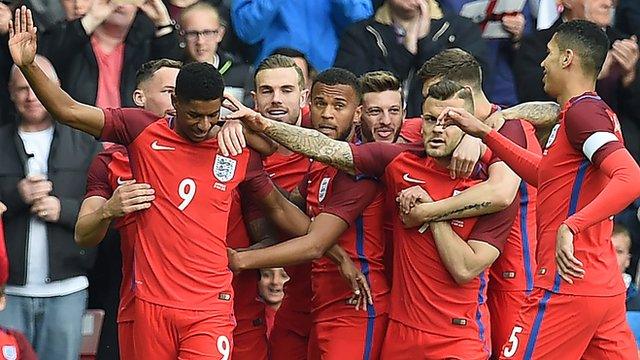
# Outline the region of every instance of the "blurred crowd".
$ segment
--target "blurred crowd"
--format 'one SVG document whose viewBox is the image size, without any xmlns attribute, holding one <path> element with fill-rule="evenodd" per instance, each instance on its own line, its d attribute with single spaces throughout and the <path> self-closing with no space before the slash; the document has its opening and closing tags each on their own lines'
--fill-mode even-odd
<svg viewBox="0 0 640 360">
<path fill-rule="evenodd" d="M 87 307 L 107 310 L 99 358 L 117 359 L 116 315 L 120 280 L 120 251 L 116 236 L 109 237 L 96 249 L 79 248 L 74 241 L 74 228 L 84 193 L 88 165 L 103 146 L 94 139 L 56 123 L 34 95 L 24 77 L 13 66 L 8 50 L 8 23 L 15 8 L 25 3 L 34 13 L 39 36 L 38 62 L 75 100 L 100 107 L 142 107 L 158 114 L 172 115 L 173 109 L 166 96 L 174 91 L 175 74 L 169 73 L 149 81 L 140 78 L 140 68 L 150 60 L 167 59 L 183 62 L 211 62 L 224 77 L 226 90 L 249 106 L 253 106 L 254 66 L 274 52 L 292 57 L 303 71 L 307 89 L 316 73 L 333 66 L 347 69 L 358 75 L 386 69 L 401 81 L 408 119 L 421 115 L 422 83 L 417 72 L 425 61 L 446 48 L 461 48 L 474 55 L 483 67 L 483 89 L 492 103 L 507 107 L 523 102 L 550 100 L 543 90 L 541 63 L 554 30 L 565 20 L 587 19 L 606 29 L 611 46 L 597 84 L 598 93 L 618 115 L 627 147 L 638 161 L 640 157 L 640 80 L 638 73 L 640 22 L 640 2 L 636 0 L 523 0 L 513 9 L 497 14 L 487 9 L 469 18 L 474 0 L 79 0 L 27 0 L 23 2 L 1 0 L 0 5 L 0 201 L 6 204 L 5 231 L 10 268 L 6 292 L 9 302 L 21 302 L 28 315 L 5 311 L 0 314 L 0 325 L 20 324 L 30 330 L 26 335 L 42 359 L 77 359 L 82 316 Z M 614 242 L 634 307 L 640 308 L 632 283 L 638 282 L 638 258 L 640 254 L 640 199 L 617 217 Z M 284 295 L 283 287 L 289 276 L 281 269 L 262 269 L 259 289 L 267 306 L 267 323 L 272 319 Z M 402 122 L 387 125 L 399 127 Z"/>
</svg>

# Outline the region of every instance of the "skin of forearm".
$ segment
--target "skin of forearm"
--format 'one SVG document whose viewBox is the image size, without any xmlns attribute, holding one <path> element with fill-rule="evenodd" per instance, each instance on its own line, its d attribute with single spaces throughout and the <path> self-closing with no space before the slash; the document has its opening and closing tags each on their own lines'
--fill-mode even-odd
<svg viewBox="0 0 640 360">
<path fill-rule="evenodd" d="M 479 274 L 471 259 L 476 255 L 472 248 L 456 234 L 448 223 L 444 222 L 436 222 L 431 224 L 431 229 L 439 255 L 443 263 L 449 272 L 459 284 L 467 282 Z"/>
<path fill-rule="evenodd" d="M 349 255 L 346 252 L 340 245 L 336 244 L 334 244 L 330 249 L 326 251 L 324 255 L 337 265 L 341 264 L 348 259 L 350 259 Z"/>
<path fill-rule="evenodd" d="M 318 249 L 316 245 L 309 235 L 304 235 L 272 246 L 260 249 L 241 252 L 237 254 L 239 265 L 240 270 L 267 268 L 272 267 L 280 267 L 308 262 L 318 258 L 322 256 L 322 251 Z"/>
<path fill-rule="evenodd" d="M 92 247 L 98 245 L 104 238 L 111 223 L 112 219 L 105 210 L 104 205 L 95 210 L 79 217 L 76 224 L 74 237 L 77 244 L 84 247 Z"/>
<path fill-rule="evenodd" d="M 300 153 L 313 159 L 332 166 L 351 174 L 355 174 L 355 166 L 352 152 L 347 142 L 334 140 L 314 130 L 291 125 L 281 122 L 266 119 L 269 123 L 263 132 L 269 137 L 294 152 Z"/>
<path fill-rule="evenodd" d="M 520 104 L 510 108 L 502 110 L 503 116 L 507 119 L 523 119 L 529 122 L 537 128 L 546 128 L 551 127 L 556 123 L 561 110 L 559 105 L 554 102 L 528 102 L 526 103 Z"/>
</svg>

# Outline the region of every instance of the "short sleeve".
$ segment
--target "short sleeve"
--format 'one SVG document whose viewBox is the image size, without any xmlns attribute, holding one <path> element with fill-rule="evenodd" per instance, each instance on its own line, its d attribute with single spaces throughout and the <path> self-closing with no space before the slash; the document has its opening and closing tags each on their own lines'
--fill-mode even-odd
<svg viewBox="0 0 640 360">
<path fill-rule="evenodd" d="M 254 149 L 249 149 L 250 153 L 249 156 L 250 156 L 244 181 L 241 184 L 241 194 L 245 194 L 253 199 L 262 199 L 276 188 L 270 178 L 264 169 L 260 154 L 258 154 Z"/>
<path fill-rule="evenodd" d="M 387 165 L 402 152 L 414 149 L 424 151 L 424 146 L 418 143 L 406 144 L 398 144 L 375 142 L 358 145 L 349 143 L 353 156 L 355 168 L 358 174 L 362 174 L 379 178 L 383 177 Z"/>
<path fill-rule="evenodd" d="M 331 214 L 339 217 L 351 226 L 356 219 L 373 200 L 380 189 L 378 182 L 370 178 L 358 179 L 343 172 L 338 172 L 333 180 L 332 191 L 325 202 L 322 212 Z"/>
<path fill-rule="evenodd" d="M 504 245 L 506 242 L 518 211 L 518 201 L 513 201 L 511 205 L 505 209 L 496 213 L 484 215 L 479 217 L 468 239 L 471 240 L 481 241 L 490 244 L 502 252 Z"/>
<path fill-rule="evenodd" d="M 150 124 L 160 119 L 157 115 L 141 109 L 133 108 L 107 108 L 103 110 L 105 121 L 103 130 L 99 140 L 103 141 L 107 141 L 124 145 L 128 145 L 133 142 L 138 135 Z"/>
<path fill-rule="evenodd" d="M 510 120 L 505 122 L 498 132 L 511 141 L 521 147 L 527 149 L 527 140 L 525 130 L 521 120 Z M 488 154 L 485 155 L 490 157 L 486 162 L 487 166 L 497 162 L 502 161 L 498 156 L 489 150 Z"/>
<path fill-rule="evenodd" d="M 616 115 L 601 100 L 591 99 L 580 100 L 566 110 L 564 120 L 565 130 L 570 143 L 577 150 L 581 152 L 593 163 L 597 165 L 609 154 L 624 147 L 622 143 L 615 133 L 619 126 Z"/>
<path fill-rule="evenodd" d="M 86 191 L 84 199 L 94 196 L 98 196 L 109 199 L 113 193 L 113 190 L 109 181 L 109 163 L 111 160 L 111 155 L 108 151 L 103 151 L 94 158 L 89 168 L 87 175 L 87 180 Z"/>
</svg>

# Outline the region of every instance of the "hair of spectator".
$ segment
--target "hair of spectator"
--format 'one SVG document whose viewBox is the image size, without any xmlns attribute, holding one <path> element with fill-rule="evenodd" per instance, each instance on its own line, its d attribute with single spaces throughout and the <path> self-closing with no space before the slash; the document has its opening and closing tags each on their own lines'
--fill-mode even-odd
<svg viewBox="0 0 640 360">
<path fill-rule="evenodd" d="M 359 79 L 360 88 L 363 95 L 368 93 L 390 91 L 398 91 L 401 96 L 401 103 L 404 104 L 404 94 L 402 90 L 400 80 L 389 71 L 374 71 L 363 74 Z"/>
<path fill-rule="evenodd" d="M 202 1 L 197 2 L 188 6 L 182 11 L 180 15 L 180 19 L 179 23 L 182 24 L 187 16 L 196 11 L 208 12 L 213 15 L 218 22 L 221 26 L 226 26 L 224 19 L 220 15 L 219 10 L 214 6 L 206 2 Z"/>
<path fill-rule="evenodd" d="M 59 78 L 54 66 L 49 60 L 49 59 L 42 55 L 36 54 L 34 61 L 40 66 L 50 79 L 54 81 L 59 83 Z M 10 68 L 9 80 L 8 82 L 10 86 L 13 83 L 15 75 L 20 72 L 19 68 L 15 64 Z"/>
<path fill-rule="evenodd" d="M 345 69 L 332 67 L 319 73 L 318 75 L 314 80 L 311 87 L 311 93 L 313 93 L 313 90 L 316 84 L 320 83 L 331 86 L 336 85 L 344 85 L 352 87 L 355 93 L 358 104 L 361 102 L 362 94 L 359 83 L 358 79 L 355 74 Z"/>
<path fill-rule="evenodd" d="M 482 85 L 482 72 L 480 64 L 473 55 L 459 48 L 453 48 L 444 50 L 432 57 L 424 63 L 418 72 L 418 75 L 424 82 L 436 79 L 445 79 L 454 81 L 466 85 L 468 85 L 475 89 L 481 89 Z"/>
<path fill-rule="evenodd" d="M 293 58 L 302 58 L 306 62 L 309 74 L 314 73 L 315 73 L 315 69 L 309 61 L 306 55 L 302 52 L 296 49 L 291 48 L 281 47 L 282 48 L 278 48 L 272 52 L 272 55 L 277 54 L 284 55 Z"/>
<path fill-rule="evenodd" d="M 592 75 L 595 79 L 600 72 L 604 63 L 609 47 L 609 41 L 605 32 L 594 23 L 584 20 L 574 20 L 561 24 L 555 32 L 556 44 L 561 52 L 570 49 L 578 55 L 583 71 L 587 74 Z"/>
<path fill-rule="evenodd" d="M 429 87 L 427 97 L 442 101 L 456 98 L 464 100 L 467 110 L 472 110 L 473 112 L 474 106 L 473 95 L 471 89 L 451 80 L 445 79 L 434 84 Z"/>
<path fill-rule="evenodd" d="M 182 66 L 182 62 L 174 60 L 168 59 L 162 58 L 164 59 L 152 60 L 147 62 L 142 65 L 136 74 L 136 88 L 140 88 L 140 84 L 152 78 L 155 73 L 162 68 L 173 68 L 180 69 Z"/>
<path fill-rule="evenodd" d="M 259 72 L 270 69 L 287 68 L 292 68 L 296 71 L 298 78 L 298 85 L 301 90 L 305 88 L 304 76 L 300 68 L 294 61 L 290 56 L 278 54 L 274 54 L 269 56 L 260 62 L 255 72 L 254 78 L 254 82 Z"/>
<path fill-rule="evenodd" d="M 620 223 L 616 222 L 614 222 L 613 230 L 612 232 L 612 236 L 614 236 L 618 235 L 623 236 L 629 239 L 631 238 L 630 233 L 626 226 Z"/>
<path fill-rule="evenodd" d="M 222 76 L 216 68 L 211 64 L 204 62 L 194 62 L 183 66 L 178 73 L 176 81 L 175 95 L 178 99 L 186 101 L 197 100 L 213 100 L 222 98 L 224 91 L 224 82 Z"/>
</svg>

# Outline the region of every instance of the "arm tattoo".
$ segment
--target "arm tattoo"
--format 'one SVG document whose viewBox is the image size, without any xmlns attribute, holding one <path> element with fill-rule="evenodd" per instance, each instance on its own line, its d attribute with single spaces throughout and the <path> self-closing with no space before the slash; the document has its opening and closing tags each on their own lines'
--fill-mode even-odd
<svg viewBox="0 0 640 360">
<path fill-rule="evenodd" d="M 537 128 L 548 128 L 553 126 L 557 121 L 560 111 L 560 106 L 553 102 L 528 102 L 503 110 L 504 117 L 510 119 L 518 118 L 526 120 Z"/>
<path fill-rule="evenodd" d="M 264 131 L 269 137 L 291 150 L 300 153 L 313 159 L 347 172 L 353 174 L 355 173 L 355 167 L 352 152 L 347 142 L 334 140 L 324 135 L 317 131 L 287 124 L 280 122 L 269 120 L 269 125 Z"/>
<path fill-rule="evenodd" d="M 461 208 L 455 209 L 440 215 L 429 218 L 426 222 L 442 221 L 445 220 L 458 219 L 462 217 L 461 214 L 469 210 L 477 210 L 485 208 L 491 206 L 491 202 L 485 202 L 466 205 Z"/>
<path fill-rule="evenodd" d="M 258 249 L 271 246 L 277 244 L 279 241 L 277 234 L 270 222 L 265 218 L 260 218 L 247 223 L 245 223 L 247 231 L 249 235 L 252 244 L 248 249 Z"/>
</svg>

